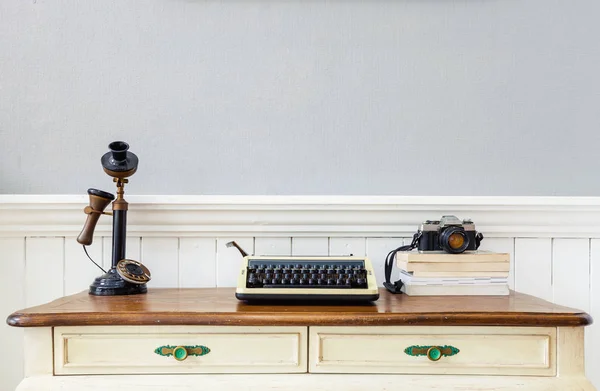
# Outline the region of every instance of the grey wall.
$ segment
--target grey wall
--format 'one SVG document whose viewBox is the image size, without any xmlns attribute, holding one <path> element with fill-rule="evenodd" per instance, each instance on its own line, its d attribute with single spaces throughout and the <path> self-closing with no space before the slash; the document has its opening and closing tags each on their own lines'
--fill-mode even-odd
<svg viewBox="0 0 600 391">
<path fill-rule="evenodd" d="M 401 0 L 385 1 L 351 0 L 318 1 L 304 0 L 201 1 L 187 0 L 88 0 L 84 1 L 10 0 L 0 1 L 0 193 L 83 193 L 89 186 L 112 190 L 112 180 L 102 172 L 99 160 L 111 140 L 127 140 L 141 161 L 138 173 L 131 179 L 128 194 L 389 194 L 412 195 L 600 195 L 599 155 L 600 137 L 600 3 L 596 0 Z"/>
</svg>

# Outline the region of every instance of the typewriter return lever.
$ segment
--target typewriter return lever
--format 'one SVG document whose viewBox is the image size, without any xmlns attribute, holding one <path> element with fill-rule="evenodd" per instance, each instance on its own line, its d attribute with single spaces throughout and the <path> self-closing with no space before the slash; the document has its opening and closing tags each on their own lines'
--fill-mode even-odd
<svg viewBox="0 0 600 391">
<path fill-rule="evenodd" d="M 225 244 L 227 245 L 225 246 L 230 247 L 234 247 L 238 249 L 242 256 L 243 257 L 249 256 L 247 255 L 249 254 L 245 252 L 235 241 L 232 241 Z"/>
</svg>

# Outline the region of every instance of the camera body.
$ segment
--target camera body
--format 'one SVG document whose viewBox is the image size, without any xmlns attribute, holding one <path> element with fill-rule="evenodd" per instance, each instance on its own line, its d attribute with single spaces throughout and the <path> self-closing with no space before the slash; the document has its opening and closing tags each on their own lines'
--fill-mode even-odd
<svg viewBox="0 0 600 391">
<path fill-rule="evenodd" d="M 447 215 L 442 217 L 439 221 L 426 220 L 419 228 L 418 251 L 422 252 L 435 251 L 442 251 L 454 254 L 477 250 L 483 237 L 483 235 L 475 230 L 475 224 L 470 220 L 460 220 L 455 216 Z"/>
</svg>

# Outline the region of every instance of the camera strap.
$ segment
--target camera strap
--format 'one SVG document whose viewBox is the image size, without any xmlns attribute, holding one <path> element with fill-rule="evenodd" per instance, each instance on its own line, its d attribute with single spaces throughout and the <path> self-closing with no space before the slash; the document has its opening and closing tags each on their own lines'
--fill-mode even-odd
<svg viewBox="0 0 600 391">
<path fill-rule="evenodd" d="M 420 238 L 422 234 L 420 231 L 414 234 L 412 241 L 410 245 L 405 245 L 397 248 L 389 252 L 385 260 L 385 281 L 383 285 L 388 291 L 395 294 L 402 293 L 401 289 L 404 283 L 400 279 L 392 284 L 390 280 L 393 268 L 394 260 L 397 252 L 402 251 L 408 251 L 412 250 L 417 247 Z"/>
<path fill-rule="evenodd" d="M 481 241 L 484 239 L 483 234 L 478 232 L 475 236 L 475 241 L 476 247 L 474 248 L 478 249 L 480 247 Z"/>
</svg>

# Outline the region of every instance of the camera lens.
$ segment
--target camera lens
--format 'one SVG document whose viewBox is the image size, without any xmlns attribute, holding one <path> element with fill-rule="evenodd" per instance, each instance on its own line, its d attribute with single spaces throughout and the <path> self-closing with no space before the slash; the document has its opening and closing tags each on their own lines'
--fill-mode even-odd
<svg viewBox="0 0 600 391">
<path fill-rule="evenodd" d="M 441 248 L 445 251 L 449 253 L 461 253 L 465 251 L 469 244 L 469 240 L 467 236 L 466 236 L 462 227 L 449 227 L 440 234 L 439 239 L 439 244 Z"/>
<path fill-rule="evenodd" d="M 453 233 L 448 239 L 448 244 L 450 248 L 457 249 L 464 245 L 464 236 L 459 233 Z"/>
</svg>

